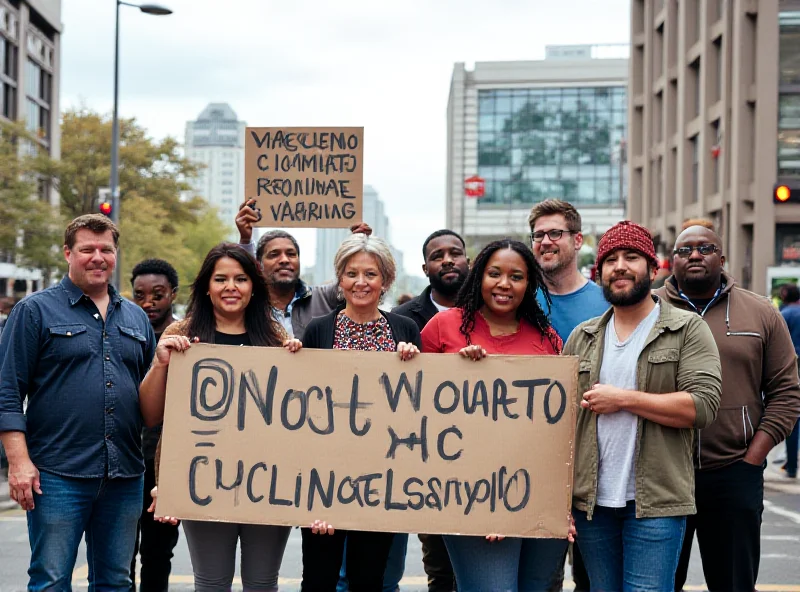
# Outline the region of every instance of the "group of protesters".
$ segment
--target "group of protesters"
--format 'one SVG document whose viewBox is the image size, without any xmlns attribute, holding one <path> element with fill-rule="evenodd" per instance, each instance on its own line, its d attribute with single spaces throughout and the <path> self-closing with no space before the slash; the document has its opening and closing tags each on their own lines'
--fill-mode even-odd
<svg viewBox="0 0 800 592">
<path fill-rule="evenodd" d="M 275 229 L 252 241 L 257 211 L 246 202 L 235 217 L 241 240 L 211 249 L 190 289 L 185 319 L 177 320 L 172 309 L 180 284 L 175 268 L 163 259 L 148 259 L 132 269 L 130 302 L 110 283 L 120 237 L 117 227 L 103 215 L 78 216 L 65 230 L 64 251 L 69 271 L 60 283 L 25 298 L 14 307 L 0 336 L 0 437 L 8 455 L 10 494 L 26 512 L 31 550 L 29 590 L 69 590 L 80 541 L 85 535 L 90 590 L 130 590 L 136 587 L 137 555 L 141 561 L 140 590 L 168 590 L 173 550 L 179 539 L 178 519 L 154 515 L 167 378 L 172 355 L 202 343 L 284 348 L 302 357 L 302 349 L 390 351 L 404 362 L 421 353 L 452 353 L 477 361 L 492 355 L 569 355 L 578 357 L 573 497 L 568 539 L 419 534 L 430 591 L 561 591 L 569 555 L 576 591 L 682 590 L 696 532 L 708 590 L 753 592 L 758 575 L 766 457 L 794 429 L 800 410 L 797 357 L 785 320 L 769 300 L 739 287 L 725 270 L 722 240 L 710 225 L 687 224 L 673 245 L 671 274 L 654 290 L 660 267 L 650 231 L 632 221 L 622 221 L 606 231 L 597 244 L 597 282 L 589 281 L 577 268 L 583 240 L 580 213 L 568 202 L 547 199 L 531 209 L 529 242 L 507 239 L 489 243 L 470 261 L 463 238 L 448 228 L 432 232 L 422 245 L 423 271 L 430 283 L 421 294 L 388 312 L 380 308 L 398 273 L 389 246 L 365 224 L 354 226 L 334 257 L 335 282 L 313 288 L 300 279 L 300 246 L 290 233 Z M 337 529 L 323 514 L 302 529 L 303 591 L 396 591 L 404 574 L 408 534 Z M 231 590 L 238 545 L 244 591 L 276 590 L 290 527 L 182 520 L 198 592 Z"/>
</svg>

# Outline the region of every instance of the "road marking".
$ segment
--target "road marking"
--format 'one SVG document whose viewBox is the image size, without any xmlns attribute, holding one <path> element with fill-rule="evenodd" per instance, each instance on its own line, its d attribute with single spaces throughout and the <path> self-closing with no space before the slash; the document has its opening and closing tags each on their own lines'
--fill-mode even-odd
<svg viewBox="0 0 800 592">
<path fill-rule="evenodd" d="M 784 493 L 793 494 L 800 494 L 800 484 L 796 483 L 776 482 L 765 481 L 764 487 L 767 489 Z"/>
<path fill-rule="evenodd" d="M 26 516 L 22 515 L 24 516 L 0 516 L 0 522 L 26 522 L 27 520 Z"/>
<path fill-rule="evenodd" d="M 763 504 L 765 509 L 773 513 L 784 517 L 789 519 L 797 524 L 800 524 L 800 513 L 789 510 L 770 501 L 764 500 Z"/>
<path fill-rule="evenodd" d="M 761 538 L 762 541 L 790 541 L 795 542 L 800 541 L 800 536 L 788 535 L 762 535 Z"/>
<path fill-rule="evenodd" d="M 766 584 L 758 584 L 758 592 L 800 592 L 800 585 Z M 85 564 L 74 571 L 72 583 L 76 586 L 83 587 L 89 586 L 86 580 L 88 573 L 88 568 Z M 421 576 L 411 576 L 403 578 L 400 582 L 400 586 L 427 586 L 427 577 Z M 194 578 L 190 575 L 181 575 L 171 574 L 169 580 L 170 585 L 194 585 Z M 278 582 L 279 586 L 301 585 L 301 578 L 287 578 L 281 577 Z M 704 585 L 685 585 L 683 589 L 686 592 L 708 592 L 708 588 Z M 573 582 L 565 581 L 563 589 L 566 591 L 575 589 Z M 241 579 L 237 577 L 233 579 L 233 584 L 241 586 Z M 792 558 L 788 555 L 781 555 L 780 558 Z M 771 555 L 762 555 L 762 558 L 771 558 Z"/>
<path fill-rule="evenodd" d="M 84 564 L 74 571 L 72 581 L 74 585 L 85 587 L 88 586 L 88 565 Z M 188 584 L 190 585 L 194 583 L 194 577 L 191 575 L 179 575 L 171 574 L 168 582 L 172 585 Z M 427 586 L 427 577 L 420 576 L 414 577 L 405 577 L 401 580 L 400 585 L 411 586 Z M 278 583 L 280 585 L 297 585 L 301 584 L 301 578 L 288 578 L 280 577 Z M 233 581 L 233 585 L 242 585 L 241 578 L 235 577 Z"/>
</svg>

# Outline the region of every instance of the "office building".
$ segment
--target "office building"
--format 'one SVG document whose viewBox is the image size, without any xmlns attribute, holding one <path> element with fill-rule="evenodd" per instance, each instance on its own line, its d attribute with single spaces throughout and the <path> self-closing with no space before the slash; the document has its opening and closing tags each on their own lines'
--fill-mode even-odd
<svg viewBox="0 0 800 592">
<path fill-rule="evenodd" d="M 0 118 L 10 121 L 24 120 L 30 133 L 36 135 L 41 146 L 45 147 L 53 158 L 60 158 L 59 97 L 59 87 L 61 52 L 61 0 L 0 0 Z M 10 254 L 0 253 L 0 296 L 19 297 L 44 287 L 40 271 L 19 268 Z M 39 183 L 39 197 L 50 202 L 54 210 L 60 205 L 57 191 L 49 183 Z"/>
<path fill-rule="evenodd" d="M 582 215 L 585 235 L 598 235 L 623 217 L 626 188 L 623 141 L 626 133 L 627 105 L 628 46 L 547 46 L 545 60 L 505 62 L 478 62 L 471 71 L 462 63 L 456 63 L 452 76 L 447 113 L 447 140 L 446 225 L 463 235 L 472 253 L 491 240 L 508 236 L 523 238 L 529 234 L 527 219 L 532 206 L 546 198 L 560 198 L 574 203 Z M 484 186 L 483 196 L 466 195 L 476 176 Z"/>
<path fill-rule="evenodd" d="M 210 103 L 201 113 L 195 121 L 187 122 L 185 136 L 185 152 L 188 159 L 203 166 L 192 183 L 194 194 L 201 197 L 218 210 L 219 217 L 231 227 L 232 236 L 236 234 L 234 219 L 244 195 L 244 144 L 246 123 L 237 119 L 237 115 L 227 103 Z"/>
<path fill-rule="evenodd" d="M 669 254 L 685 219 L 701 217 L 712 220 L 722 237 L 727 268 L 740 285 L 759 293 L 768 294 L 767 275 L 772 265 L 797 265 L 800 261 L 800 204 L 773 202 L 775 182 L 791 184 L 800 193 L 800 1 L 738 2 L 723 0 L 633 0 L 631 14 L 630 106 L 629 163 L 630 184 L 629 215 L 653 229 L 661 253 Z"/>
</svg>

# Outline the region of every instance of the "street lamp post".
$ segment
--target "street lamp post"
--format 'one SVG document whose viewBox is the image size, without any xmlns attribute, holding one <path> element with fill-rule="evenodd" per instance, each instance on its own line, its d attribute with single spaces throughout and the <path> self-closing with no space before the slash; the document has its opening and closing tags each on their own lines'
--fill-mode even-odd
<svg viewBox="0 0 800 592">
<path fill-rule="evenodd" d="M 139 8 L 142 13 L 160 16 L 172 15 L 172 10 L 156 4 L 136 4 L 117 0 L 116 5 L 115 44 L 114 79 L 114 94 L 112 128 L 111 161 L 110 187 L 112 199 L 112 206 L 111 219 L 118 227 L 120 212 L 119 176 L 119 131 L 118 108 L 119 80 L 119 51 L 120 29 L 120 6 L 124 5 Z M 121 257 L 118 249 L 116 265 L 113 276 L 113 282 L 118 291 L 121 287 L 120 280 Z"/>
</svg>

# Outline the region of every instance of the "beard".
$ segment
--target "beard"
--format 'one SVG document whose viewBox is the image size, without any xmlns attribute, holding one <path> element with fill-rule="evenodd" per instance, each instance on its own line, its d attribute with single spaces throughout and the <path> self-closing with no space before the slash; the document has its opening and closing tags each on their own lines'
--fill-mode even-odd
<svg viewBox="0 0 800 592">
<path fill-rule="evenodd" d="M 466 280 L 466 273 L 456 267 L 447 269 L 447 272 L 454 272 L 458 274 L 455 278 L 448 280 L 444 280 L 440 274 L 434 274 L 429 276 L 429 281 L 432 288 L 444 296 L 449 297 L 455 297 Z"/>
<path fill-rule="evenodd" d="M 622 307 L 635 305 L 641 302 L 650 295 L 652 282 L 649 274 L 638 280 L 634 276 L 626 275 L 624 276 L 612 276 L 609 281 L 603 281 L 602 286 L 604 297 L 612 306 L 618 306 Z M 621 277 L 633 280 L 635 285 L 627 292 L 613 292 L 611 288 L 611 283 Z"/>
<path fill-rule="evenodd" d="M 564 249 L 558 249 L 555 259 L 548 262 L 545 262 L 542 255 L 537 261 L 542 271 L 545 276 L 551 276 L 557 274 L 566 268 L 575 265 L 577 255 L 574 249 L 571 254 Z"/>
<path fill-rule="evenodd" d="M 278 273 L 286 269 L 278 269 L 267 278 L 267 284 L 281 291 L 287 291 L 297 285 L 299 277 L 299 274 L 293 274 L 292 278 L 287 278 L 279 276 Z"/>
<path fill-rule="evenodd" d="M 706 270 L 706 274 L 701 276 L 696 276 L 685 274 L 679 283 L 682 289 L 686 288 L 687 290 L 693 294 L 698 294 L 708 292 L 719 285 L 721 280 L 720 277 L 712 277 Z"/>
</svg>

